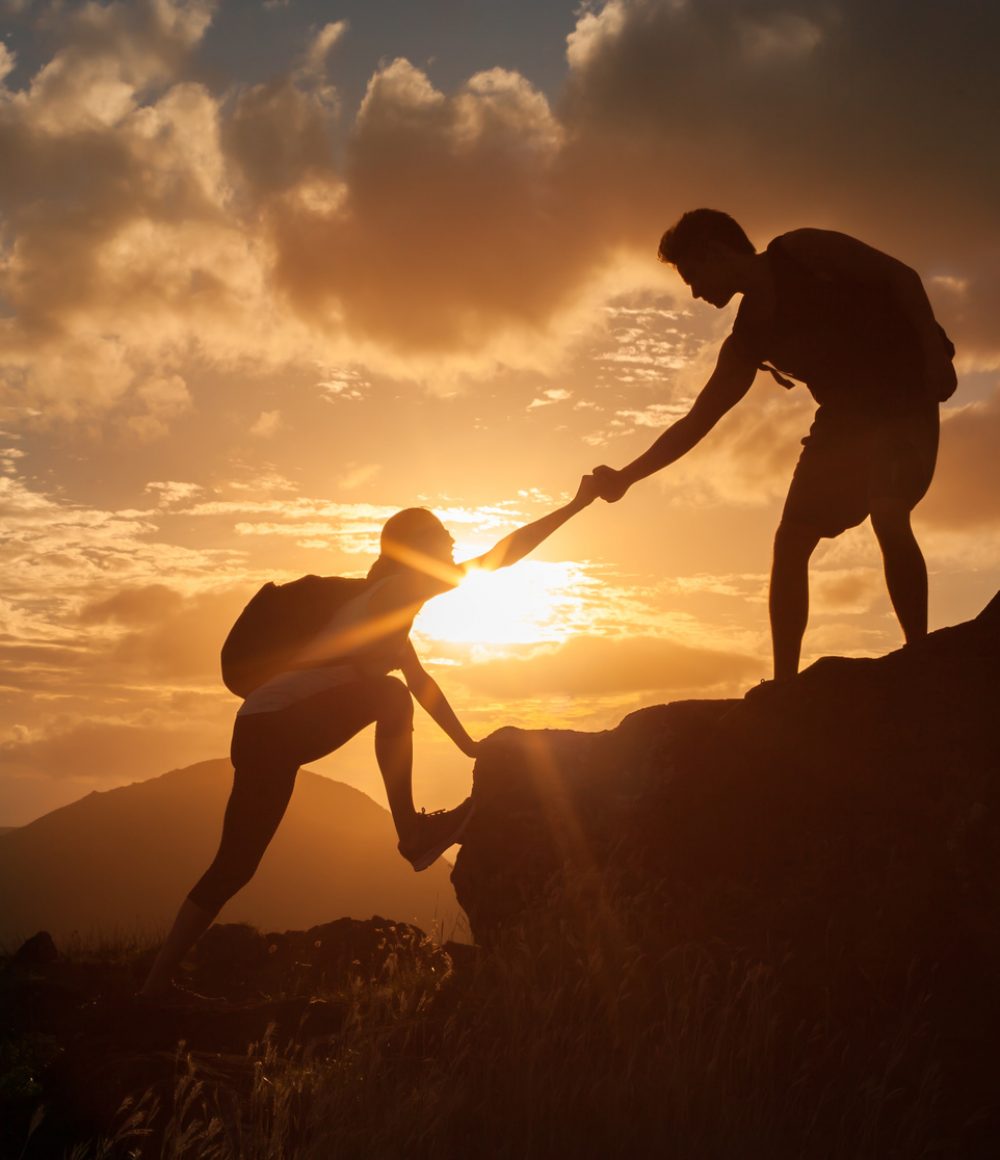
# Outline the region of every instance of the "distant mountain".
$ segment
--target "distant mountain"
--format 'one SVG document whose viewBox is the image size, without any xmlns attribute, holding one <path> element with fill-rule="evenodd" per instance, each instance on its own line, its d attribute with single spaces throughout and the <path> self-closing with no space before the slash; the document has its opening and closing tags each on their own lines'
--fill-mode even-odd
<svg viewBox="0 0 1000 1160">
<path fill-rule="evenodd" d="M 0 944 L 8 945 L 43 928 L 60 941 L 76 930 L 85 941 L 165 931 L 184 896 L 214 857 L 233 772 L 228 760 L 205 761 L 140 783 L 90 795 L 0 836 Z M 361 791 L 302 769 L 288 811 L 254 879 L 221 913 L 220 922 L 247 921 L 264 930 L 304 929 L 337 917 L 368 918 L 375 914 L 415 924 L 429 933 L 440 927 L 446 937 L 453 937 L 460 913 L 449 878 L 450 865 L 442 860 L 418 875 L 398 854 L 390 814 Z"/>
</svg>

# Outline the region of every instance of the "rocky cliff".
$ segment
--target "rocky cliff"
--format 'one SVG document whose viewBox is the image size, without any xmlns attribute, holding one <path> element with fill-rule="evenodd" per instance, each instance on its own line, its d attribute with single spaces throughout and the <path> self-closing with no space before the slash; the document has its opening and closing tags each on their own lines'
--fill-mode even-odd
<svg viewBox="0 0 1000 1160">
<path fill-rule="evenodd" d="M 489 740 L 474 772 L 477 810 L 451 876 L 477 942 L 488 943 L 525 916 L 578 923 L 599 913 L 640 943 L 655 948 L 717 939 L 765 957 L 793 956 L 804 978 L 827 983 L 832 969 L 903 984 L 915 961 L 957 983 L 995 984 L 1000 973 L 1000 593 L 976 620 L 930 634 L 926 642 L 877 659 L 823 658 L 785 687 L 764 687 L 744 700 L 685 702 L 639 710 L 605 734 L 502 729 Z"/>
</svg>

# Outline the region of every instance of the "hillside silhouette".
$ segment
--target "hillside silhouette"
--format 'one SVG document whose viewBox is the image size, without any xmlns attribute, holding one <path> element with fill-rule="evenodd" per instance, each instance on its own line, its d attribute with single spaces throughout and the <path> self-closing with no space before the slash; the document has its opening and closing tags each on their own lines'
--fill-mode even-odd
<svg viewBox="0 0 1000 1160">
<path fill-rule="evenodd" d="M 215 852 L 233 770 L 228 760 L 218 759 L 171 771 L 156 778 L 88 796 L 0 836 L 0 943 L 8 946 L 44 928 L 61 943 L 74 931 L 86 939 L 160 934 L 171 922 L 179 901 L 203 871 Z M 418 876 L 399 856 L 389 813 L 362 792 L 305 769 L 300 772 L 289 810 L 254 880 L 222 911 L 220 922 L 246 921 L 265 929 L 305 929 L 334 917 L 368 918 L 385 913 L 429 932 L 442 927 L 445 937 L 453 937 L 459 913 L 444 861 Z"/>
</svg>

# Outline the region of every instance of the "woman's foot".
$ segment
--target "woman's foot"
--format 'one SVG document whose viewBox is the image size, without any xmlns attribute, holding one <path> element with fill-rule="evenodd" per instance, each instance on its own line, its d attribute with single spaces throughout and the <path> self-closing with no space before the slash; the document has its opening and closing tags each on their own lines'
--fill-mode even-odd
<svg viewBox="0 0 1000 1160">
<path fill-rule="evenodd" d="M 474 802 L 468 797 L 463 803 L 451 810 L 427 813 L 423 811 L 415 817 L 412 827 L 405 836 L 400 838 L 398 849 L 401 855 L 411 863 L 415 871 L 421 871 L 429 867 L 444 851 L 460 840 L 474 812 Z"/>
</svg>

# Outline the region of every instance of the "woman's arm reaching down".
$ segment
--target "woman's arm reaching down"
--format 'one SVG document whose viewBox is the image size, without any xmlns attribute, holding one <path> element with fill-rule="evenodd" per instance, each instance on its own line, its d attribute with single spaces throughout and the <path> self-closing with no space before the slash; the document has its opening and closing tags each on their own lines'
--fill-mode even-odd
<svg viewBox="0 0 1000 1160">
<path fill-rule="evenodd" d="M 466 756 L 473 758 L 477 756 L 478 746 L 462 725 L 438 684 L 424 669 L 411 643 L 407 641 L 400 666 L 407 685 L 415 699 L 442 730 Z"/>
<path fill-rule="evenodd" d="M 598 494 L 596 479 L 591 475 L 585 475 L 581 480 L 575 496 L 569 503 L 543 517 L 516 530 L 501 540 L 481 556 L 465 562 L 461 566 L 464 570 L 478 569 L 491 571 L 514 564 L 532 551 L 572 517 L 592 503 Z"/>
</svg>

